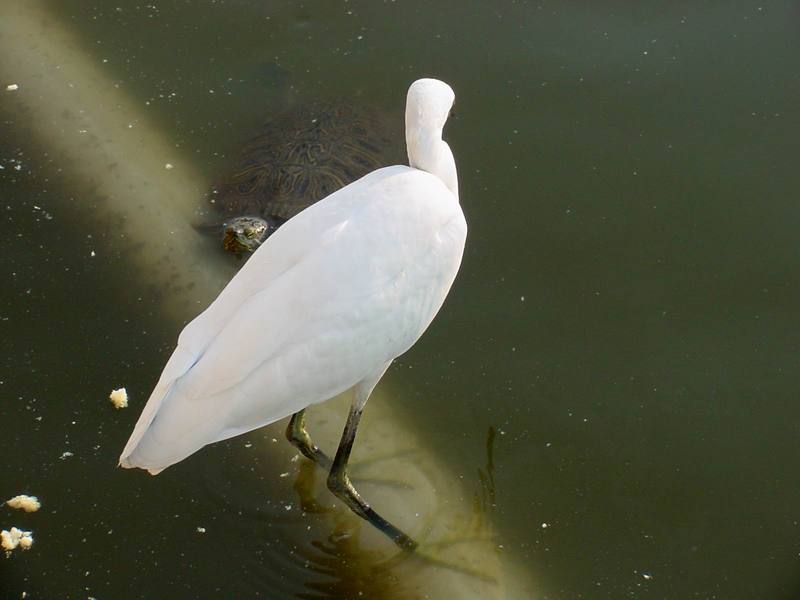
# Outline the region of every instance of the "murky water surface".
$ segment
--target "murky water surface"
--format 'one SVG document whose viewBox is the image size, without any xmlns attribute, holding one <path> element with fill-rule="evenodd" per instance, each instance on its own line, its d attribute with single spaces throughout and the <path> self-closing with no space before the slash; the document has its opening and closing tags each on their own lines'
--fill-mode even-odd
<svg viewBox="0 0 800 600">
<path fill-rule="evenodd" d="M 544 599 L 653 598 L 788 599 L 800 595 L 800 403 L 800 205 L 797 137 L 800 130 L 800 12 L 793 2 L 549 2 L 517 3 L 341 2 L 269 3 L 241 2 L 53 2 L 52 13 L 85 38 L 85 51 L 128 91 L 147 114 L 212 178 L 230 166 L 238 144 L 279 105 L 308 98 L 354 95 L 388 111 L 401 111 L 407 83 L 424 74 L 446 79 L 456 89 L 458 115 L 445 131 L 460 168 L 462 202 L 471 230 L 462 271 L 444 310 L 427 336 L 387 375 L 399 405 L 455 474 L 491 482 L 499 547 L 528 566 Z M 0 420 L 3 432 L 0 497 L 30 490 L 46 500 L 36 516 L 0 510 L 0 526 L 32 527 L 39 537 L 31 552 L 0 561 L 0 595 L 5 598 L 192 598 L 405 596 L 387 583 L 360 574 L 343 550 L 332 572 L 326 548 L 307 544 L 289 549 L 274 543 L 273 529 L 305 527 L 301 517 L 280 515 L 279 503 L 293 497 L 292 482 L 263 481 L 258 452 L 243 453 L 241 439 L 199 453 L 159 478 L 160 484 L 113 467 L 138 411 L 111 411 L 104 400 L 111 387 L 124 384 L 142 402 L 173 346 L 180 325 L 161 319 L 158 294 L 130 272 L 111 225 L 93 218 L 92 198 L 68 183 L 45 149 L 29 141 L 24 120 L 0 121 L 0 332 Z M 334 574 L 348 570 L 356 584 L 337 587 Z"/>
</svg>

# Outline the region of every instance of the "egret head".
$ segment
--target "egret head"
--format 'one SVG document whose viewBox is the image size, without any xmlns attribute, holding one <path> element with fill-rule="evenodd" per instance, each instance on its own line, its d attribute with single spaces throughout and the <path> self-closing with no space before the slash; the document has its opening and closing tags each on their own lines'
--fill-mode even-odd
<svg viewBox="0 0 800 600">
<path fill-rule="evenodd" d="M 238 255 L 244 253 L 254 252 L 268 236 L 270 232 L 270 227 L 267 221 L 259 217 L 249 216 L 240 216 L 226 221 L 223 226 L 224 231 L 223 244 L 225 249 Z"/>
<path fill-rule="evenodd" d="M 455 94 L 449 85 L 439 80 L 428 78 L 416 80 L 408 89 L 406 111 L 406 122 L 407 128 L 411 128 L 441 132 L 446 122 L 455 99 Z"/>
</svg>

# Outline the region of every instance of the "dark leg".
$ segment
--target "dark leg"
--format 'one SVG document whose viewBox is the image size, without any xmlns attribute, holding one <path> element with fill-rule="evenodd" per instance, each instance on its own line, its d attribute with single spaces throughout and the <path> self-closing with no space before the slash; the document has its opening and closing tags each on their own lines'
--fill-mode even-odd
<svg viewBox="0 0 800 600">
<path fill-rule="evenodd" d="M 359 398 L 357 389 L 357 396 L 352 405 L 334 461 L 327 480 L 328 487 L 334 494 L 347 504 L 352 511 L 369 522 L 395 542 L 403 550 L 413 551 L 417 546 L 416 542 L 399 529 L 387 521 L 372 509 L 363 499 L 355 489 L 350 481 L 347 470 L 347 465 L 366 398 Z"/>
<path fill-rule="evenodd" d="M 299 449 L 302 454 L 326 470 L 330 468 L 332 463 L 329 457 L 314 444 L 305 428 L 305 408 L 294 414 L 291 418 L 286 431 L 286 437 L 293 445 Z"/>
</svg>

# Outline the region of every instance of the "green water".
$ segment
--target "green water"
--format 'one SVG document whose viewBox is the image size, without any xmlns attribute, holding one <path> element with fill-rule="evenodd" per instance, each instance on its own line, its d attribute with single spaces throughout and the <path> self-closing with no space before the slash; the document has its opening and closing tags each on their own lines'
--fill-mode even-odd
<svg viewBox="0 0 800 600">
<path fill-rule="evenodd" d="M 283 5 L 241 1 L 166 4 L 54 2 L 54 14 L 86 38 L 86 51 L 139 100 L 144 110 L 209 173 L 224 172 L 241 140 L 282 101 L 274 63 L 290 74 L 293 98 L 356 95 L 390 111 L 401 111 L 406 87 L 417 76 L 445 78 L 456 89 L 458 117 L 445 130 L 459 165 L 462 202 L 471 230 L 458 283 L 429 333 L 387 374 L 415 425 L 454 472 L 469 480 L 486 467 L 486 431 L 495 427 L 494 472 L 498 544 L 529 567 L 543 598 L 781 599 L 800 596 L 800 406 L 800 276 L 800 173 L 797 169 L 800 83 L 800 10 L 792 2 L 540 2 L 528 3 L 316 2 Z M 75 196 L 43 149 L 29 143 L 24 122 L 0 124 L 0 332 L 0 420 L 4 433 L 0 496 L 31 488 L 49 501 L 42 513 L 13 519 L 42 533 L 35 550 L 0 562 L 0 593 L 10 598 L 144 598 L 353 597 L 353 590 L 310 596 L 320 573 L 274 542 L 269 529 L 303 527 L 271 507 L 292 491 L 259 486 L 257 455 L 249 463 L 224 449 L 196 454 L 155 488 L 144 478 L 111 468 L 130 431 L 133 416 L 96 410 L 112 382 L 154 382 L 175 341 L 178 326 L 160 320 L 157 293 L 125 271 L 128 263 L 107 226 L 77 217 L 68 204 L 92 200 Z M 221 492 L 207 489 L 208 472 L 230 481 Z"/>
</svg>

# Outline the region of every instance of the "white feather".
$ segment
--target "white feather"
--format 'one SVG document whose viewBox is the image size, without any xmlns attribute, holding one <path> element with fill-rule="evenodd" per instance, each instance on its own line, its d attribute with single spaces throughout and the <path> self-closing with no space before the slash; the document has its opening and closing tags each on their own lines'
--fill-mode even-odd
<svg viewBox="0 0 800 600">
<path fill-rule="evenodd" d="M 119 460 L 123 467 L 142 467 L 154 474 L 206 445 L 262 426 L 345 391 L 410 348 L 428 326 L 442 304 L 460 265 L 467 228 L 458 200 L 455 166 L 448 147 L 444 159 L 426 131 L 427 123 L 407 119 L 407 131 L 422 131 L 419 148 L 409 141 L 409 154 L 430 165 L 444 164 L 443 172 L 396 165 L 378 170 L 345 187 L 298 214 L 267 239 L 208 308 L 186 326 Z M 452 91 L 442 82 L 419 80 L 409 90 L 409 103 L 435 100 L 446 112 L 433 111 L 440 136 L 452 99 Z"/>
</svg>

